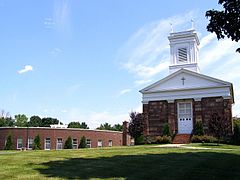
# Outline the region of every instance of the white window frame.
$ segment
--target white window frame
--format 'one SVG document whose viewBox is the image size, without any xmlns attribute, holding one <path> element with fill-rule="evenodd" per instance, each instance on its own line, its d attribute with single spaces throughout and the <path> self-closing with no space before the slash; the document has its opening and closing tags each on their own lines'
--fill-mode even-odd
<svg viewBox="0 0 240 180">
<path fill-rule="evenodd" d="M 97 147 L 103 147 L 103 141 L 99 139 L 97 143 Z"/>
<path fill-rule="evenodd" d="M 45 150 L 51 150 L 51 139 L 49 138 L 45 138 L 44 147 Z M 48 147 L 49 144 L 49 149 Z"/>
<path fill-rule="evenodd" d="M 72 145 L 73 149 L 78 149 L 78 139 L 72 139 Z"/>
<path fill-rule="evenodd" d="M 91 139 L 86 139 L 86 146 L 87 148 L 91 148 Z"/>
<path fill-rule="evenodd" d="M 63 139 L 61 138 L 57 138 L 56 145 L 56 150 L 62 150 L 63 148 Z"/>
<path fill-rule="evenodd" d="M 23 147 L 23 139 L 22 138 L 18 138 L 17 141 L 17 149 L 22 149 Z M 19 141 L 21 141 L 21 146 L 19 148 L 19 143 L 20 145 Z"/>
<path fill-rule="evenodd" d="M 187 102 L 188 103 L 190 104 L 190 115 L 192 118 L 193 114 L 192 115 L 193 111 L 192 102 L 190 101 L 186 101 L 184 102 L 178 102 L 178 118 L 180 118 L 180 113 L 181 115 L 180 110 L 180 104 L 185 104 L 185 106 Z M 187 108 L 186 107 L 184 108 L 185 112 L 181 114 L 187 114 L 186 110 Z"/>
<path fill-rule="evenodd" d="M 34 140 L 33 138 L 28 138 L 28 149 L 31 150 L 33 148 Z M 33 146 L 31 147 L 30 148 L 30 144 Z M 31 142 L 31 143 L 30 143 L 30 142 Z"/>
<path fill-rule="evenodd" d="M 109 147 L 112 147 L 113 143 L 112 139 L 111 141 L 110 139 L 108 143 Z"/>
</svg>

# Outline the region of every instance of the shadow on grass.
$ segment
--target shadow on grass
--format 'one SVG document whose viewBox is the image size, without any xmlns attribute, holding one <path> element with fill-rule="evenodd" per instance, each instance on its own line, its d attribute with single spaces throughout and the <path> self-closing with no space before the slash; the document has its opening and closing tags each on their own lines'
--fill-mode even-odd
<svg viewBox="0 0 240 180">
<path fill-rule="evenodd" d="M 196 152 L 192 153 L 188 152 L 189 153 L 179 153 L 157 154 L 135 155 L 125 155 L 123 156 L 119 155 L 111 157 L 89 158 L 73 158 L 65 160 L 47 162 L 42 164 L 44 168 L 35 169 L 45 176 L 48 177 L 53 177 L 71 179 L 109 178 L 115 178 L 131 179 L 183 179 L 239 179 L 240 175 L 240 155 L 224 153 L 204 152 Z"/>
</svg>

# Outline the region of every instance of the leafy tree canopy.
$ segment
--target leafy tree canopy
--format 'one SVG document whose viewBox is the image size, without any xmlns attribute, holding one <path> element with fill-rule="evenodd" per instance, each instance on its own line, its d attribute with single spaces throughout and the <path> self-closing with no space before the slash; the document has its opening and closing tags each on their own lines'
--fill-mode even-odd
<svg viewBox="0 0 240 180">
<path fill-rule="evenodd" d="M 108 123 L 103 123 L 105 124 L 101 124 L 100 127 L 96 128 L 99 130 L 107 130 L 118 131 L 122 131 L 123 130 L 123 126 L 120 124 L 116 124 L 112 126 L 112 125 Z"/>
<path fill-rule="evenodd" d="M 112 130 L 112 128 L 111 124 L 107 123 L 103 123 L 105 124 L 101 124 L 100 127 L 96 128 L 99 130 Z"/>
<path fill-rule="evenodd" d="M 238 42 L 240 39 L 240 0 L 219 0 L 219 2 L 217 2 L 223 6 L 223 10 L 208 10 L 206 13 L 206 17 L 209 18 L 209 23 L 207 26 L 207 30 L 212 33 L 216 33 L 218 39 L 222 39 L 226 36 L 234 41 Z M 236 51 L 240 53 L 240 49 L 239 47 Z"/>
<path fill-rule="evenodd" d="M 68 128 L 76 128 L 89 129 L 88 125 L 84 122 L 80 123 L 81 122 L 71 122 L 68 124 Z"/>
<path fill-rule="evenodd" d="M 30 118 L 29 125 L 31 127 L 41 127 L 42 125 L 42 119 L 38 116 L 33 116 Z"/>
<path fill-rule="evenodd" d="M 24 114 L 17 114 L 19 115 L 15 115 L 15 121 L 16 121 L 15 125 L 19 127 L 26 127 L 28 122 L 27 123 L 28 119 L 27 116 Z"/>
<path fill-rule="evenodd" d="M 41 127 L 50 127 L 50 125 L 54 124 L 58 124 L 59 122 L 59 120 L 55 118 L 48 117 L 46 118 L 42 118 L 42 123 Z"/>
<path fill-rule="evenodd" d="M 131 112 L 130 115 L 129 131 L 129 133 L 131 136 L 132 137 L 136 140 L 138 138 L 143 135 L 143 115 L 140 113 L 135 112 Z"/>
</svg>

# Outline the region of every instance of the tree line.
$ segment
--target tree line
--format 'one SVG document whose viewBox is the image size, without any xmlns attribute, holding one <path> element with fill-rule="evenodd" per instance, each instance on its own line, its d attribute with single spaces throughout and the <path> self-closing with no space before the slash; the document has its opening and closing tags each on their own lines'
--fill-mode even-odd
<svg viewBox="0 0 240 180">
<path fill-rule="evenodd" d="M 50 127 L 50 125 L 54 124 L 58 124 L 59 122 L 59 120 L 55 118 L 50 117 L 42 118 L 38 117 L 40 116 L 33 116 L 28 119 L 28 117 L 24 114 L 19 114 L 14 116 L 14 118 L 13 118 L 8 114 L 10 113 L 4 114 L 2 113 L 1 117 L 0 118 L 0 127 L 16 127 L 14 126 L 21 127 Z M 62 124 L 61 121 L 60 123 Z"/>
<path fill-rule="evenodd" d="M 47 117 L 41 118 L 41 117 L 34 115 L 29 118 L 24 114 L 18 114 L 14 116 L 14 118 L 11 117 L 9 113 L 4 113 L 6 112 L 2 110 L 1 112 L 0 119 L 0 127 L 16 127 L 14 126 L 21 127 L 50 127 L 50 125 L 57 124 L 60 122 L 60 124 L 64 124 L 61 122 L 57 118 Z M 107 130 L 118 131 L 122 131 L 123 127 L 121 124 L 116 124 L 112 126 L 112 125 L 108 123 L 103 123 L 105 124 L 102 124 L 98 127 L 95 129 L 102 130 Z M 81 122 L 73 121 L 75 122 L 71 122 L 68 124 L 68 128 L 74 128 L 89 129 L 88 124 L 87 126 L 86 122 Z"/>
</svg>

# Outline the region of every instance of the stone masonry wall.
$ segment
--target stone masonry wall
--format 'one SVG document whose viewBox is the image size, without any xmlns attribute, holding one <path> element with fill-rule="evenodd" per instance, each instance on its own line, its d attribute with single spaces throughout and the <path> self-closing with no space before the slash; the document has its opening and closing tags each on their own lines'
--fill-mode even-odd
<svg viewBox="0 0 240 180">
<path fill-rule="evenodd" d="M 162 133 L 163 128 L 164 124 L 168 123 L 168 102 L 166 101 L 150 101 L 148 105 L 148 124 L 147 124 L 149 129 L 148 130 L 149 135 L 154 136 L 161 135 Z"/>
<path fill-rule="evenodd" d="M 151 101 L 147 104 L 144 104 L 143 107 L 144 123 L 143 121 L 144 129 L 144 136 L 155 136 L 162 135 L 163 126 L 166 122 L 170 125 L 170 130 L 174 133 L 178 132 L 177 109 L 177 101 L 168 103 L 167 101 Z M 225 117 L 227 122 L 225 123 L 229 124 L 228 129 L 230 135 L 233 131 L 232 116 L 232 100 L 228 99 L 223 99 L 223 97 L 213 97 L 209 98 L 203 98 L 200 100 L 192 100 L 193 110 L 193 128 L 198 120 L 203 123 L 203 127 L 206 134 L 209 134 L 209 122 L 213 113 L 215 112 Z"/>
<path fill-rule="evenodd" d="M 211 134 L 210 130 L 209 129 L 209 123 L 212 117 L 212 113 L 216 113 L 223 118 L 227 118 L 226 119 L 228 126 L 228 131 L 231 135 L 233 126 L 232 125 L 232 101 L 229 99 L 223 99 L 223 97 L 212 97 L 210 98 L 202 98 L 201 104 L 202 106 L 202 120 L 204 131 L 207 134 Z"/>
</svg>

